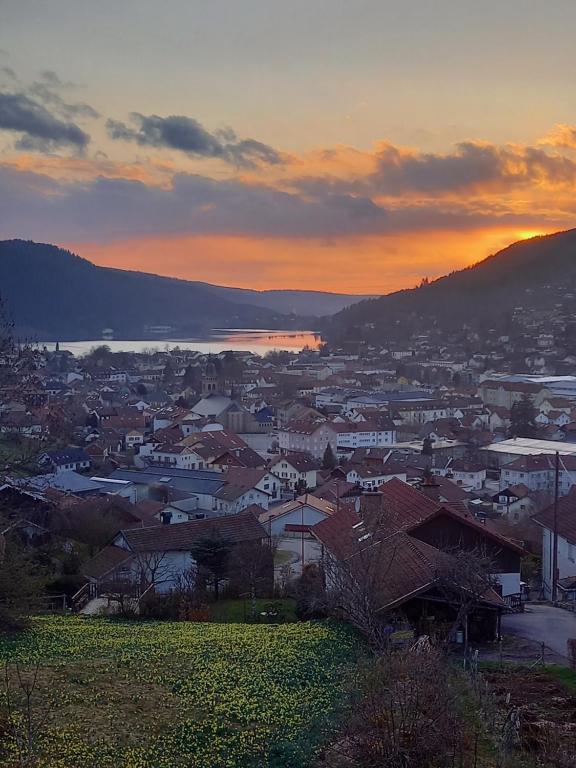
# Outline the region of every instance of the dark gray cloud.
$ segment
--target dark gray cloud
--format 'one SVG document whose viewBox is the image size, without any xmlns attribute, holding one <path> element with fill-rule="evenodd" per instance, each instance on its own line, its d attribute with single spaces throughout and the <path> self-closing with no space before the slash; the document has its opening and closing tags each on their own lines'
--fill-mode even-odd
<svg viewBox="0 0 576 768">
<path fill-rule="evenodd" d="M 57 114 L 64 118 L 73 120 L 79 118 L 95 118 L 99 117 L 99 113 L 91 106 L 83 102 L 70 102 L 65 100 L 58 91 L 63 85 L 46 81 L 40 81 L 32 84 L 28 89 L 28 93 L 49 108 L 53 109 Z"/>
<path fill-rule="evenodd" d="M 21 237 L 57 241 L 103 241 L 160 235 L 217 235 L 295 238 L 328 238 L 342 236 L 380 235 L 438 229 L 467 230 L 491 225 L 532 226 L 534 218 L 513 213 L 504 206 L 488 211 L 470 209 L 466 204 L 443 206 L 441 202 L 411 207 L 409 203 L 388 210 L 366 197 L 329 193 L 312 198 L 233 180 L 216 180 L 197 175 L 182 174 L 175 177 L 170 188 L 151 187 L 140 182 L 99 178 L 90 183 L 64 183 L 0 166 L 0 237 Z M 546 225 L 561 228 L 566 224 L 547 218 Z"/>
<path fill-rule="evenodd" d="M 77 123 L 86 118 L 95 118 L 100 115 L 89 104 L 68 99 L 66 92 L 76 87 L 73 83 L 62 81 L 55 72 L 48 70 L 43 71 L 37 80 L 27 85 L 22 83 L 15 72 L 10 67 L 0 67 L 0 130 L 20 134 L 15 145 L 17 149 L 40 151 L 52 151 L 62 148 L 71 148 L 77 151 L 84 151 L 90 140 L 89 134 Z"/>
<path fill-rule="evenodd" d="M 197 120 L 186 116 L 176 115 L 165 117 L 154 115 L 147 116 L 132 112 L 131 119 L 135 127 L 111 119 L 107 121 L 107 130 L 112 139 L 135 142 L 140 145 L 177 150 L 190 155 L 208 158 L 218 158 L 241 167 L 251 167 L 257 162 L 276 164 L 281 162 L 280 154 L 272 147 L 252 139 L 239 140 L 230 128 L 211 133 L 204 128 Z"/>
<path fill-rule="evenodd" d="M 89 142 L 90 138 L 76 123 L 61 118 L 52 113 L 41 103 L 22 93 L 0 92 L 0 130 L 18 133 L 22 136 L 17 142 L 17 147 L 23 149 L 50 150 L 60 147 L 71 147 L 77 150 L 83 150 Z"/>
<path fill-rule="evenodd" d="M 576 164 L 568 158 L 556 155 L 552 156 L 536 147 L 513 147 L 474 142 L 463 142 L 456 145 L 456 151 L 451 154 L 408 154 L 391 145 L 387 145 L 378 155 L 378 171 L 368 182 L 381 192 L 393 194 L 409 191 L 428 193 L 438 193 L 485 187 L 490 185 L 519 186 L 542 181 L 553 183 L 574 183 L 576 179 Z"/>
<path fill-rule="evenodd" d="M 341 194 L 400 197 L 411 194 L 437 199 L 457 193 L 472 195 L 490 192 L 506 192 L 540 183 L 572 187 L 576 184 L 576 162 L 570 158 L 559 154 L 549 154 L 539 147 L 523 146 L 501 146 L 478 142 L 463 142 L 457 144 L 454 151 L 446 154 L 418 153 L 387 144 L 376 154 L 377 170 L 373 173 L 344 179 L 328 176 L 305 176 L 293 181 L 294 188 L 311 197 Z"/>
</svg>

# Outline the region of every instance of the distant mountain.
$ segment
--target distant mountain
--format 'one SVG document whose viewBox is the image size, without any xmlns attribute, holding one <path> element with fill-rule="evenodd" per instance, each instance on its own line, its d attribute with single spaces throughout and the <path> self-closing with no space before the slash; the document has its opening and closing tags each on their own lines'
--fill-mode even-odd
<svg viewBox="0 0 576 768">
<path fill-rule="evenodd" d="M 360 297 L 293 291 L 254 291 L 216 286 L 200 282 L 192 282 L 143 273 L 101 267 L 56 246 L 20 240 L 0 241 L 0 294 L 5 300 L 19 334 L 42 340 L 64 340 L 99 339 L 106 328 L 113 329 L 115 337 L 129 339 L 183 338 L 204 333 L 213 328 L 308 328 L 317 316 L 338 310 Z"/>
<path fill-rule="evenodd" d="M 550 310 L 554 308 L 574 316 L 576 309 L 576 229 L 517 242 L 474 265 L 413 289 L 399 291 L 379 298 L 360 302 L 326 320 L 323 329 L 324 335 L 333 342 L 352 341 L 367 341 L 384 343 L 388 340 L 410 340 L 414 335 L 436 328 L 447 333 L 460 331 L 465 325 L 484 333 L 491 329 L 505 331 L 510 328 L 514 308 Z"/>
<path fill-rule="evenodd" d="M 286 314 L 293 314 L 301 316 L 330 316 L 358 302 L 371 297 L 364 295 L 354 295 L 324 292 L 309 290 L 266 290 L 260 291 L 245 289 L 221 287 L 205 283 L 197 283 L 223 298 L 234 301 L 242 301 L 258 307 L 265 307 Z"/>
</svg>

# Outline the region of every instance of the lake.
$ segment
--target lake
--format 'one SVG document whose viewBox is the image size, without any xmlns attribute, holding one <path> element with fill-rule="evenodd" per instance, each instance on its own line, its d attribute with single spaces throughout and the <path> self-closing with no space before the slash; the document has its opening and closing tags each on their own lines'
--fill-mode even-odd
<svg viewBox="0 0 576 768">
<path fill-rule="evenodd" d="M 70 351 L 76 356 L 86 355 L 94 347 L 104 345 L 108 346 L 112 352 L 128 351 L 139 352 L 152 349 L 166 350 L 176 347 L 197 351 L 207 354 L 212 353 L 216 354 L 225 350 L 248 351 L 261 355 L 274 350 L 285 350 L 297 352 L 306 346 L 316 349 L 319 345 L 321 340 L 319 336 L 310 331 L 299 330 L 225 329 L 215 329 L 210 336 L 189 339 L 123 340 L 92 340 L 68 342 L 60 342 L 59 346 L 62 351 Z M 55 347 L 55 342 L 41 342 L 39 346 L 45 346 L 52 351 Z"/>
</svg>

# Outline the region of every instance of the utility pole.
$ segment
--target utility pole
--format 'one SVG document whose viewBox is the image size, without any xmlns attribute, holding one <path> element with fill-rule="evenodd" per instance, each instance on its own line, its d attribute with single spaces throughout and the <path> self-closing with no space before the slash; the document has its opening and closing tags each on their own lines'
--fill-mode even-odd
<svg viewBox="0 0 576 768">
<path fill-rule="evenodd" d="M 553 517 L 553 541 L 552 564 L 552 592 L 551 596 L 554 603 L 557 599 L 557 571 L 558 549 L 558 518 L 559 482 L 560 456 L 558 450 L 555 455 L 555 481 L 554 494 Z"/>
</svg>

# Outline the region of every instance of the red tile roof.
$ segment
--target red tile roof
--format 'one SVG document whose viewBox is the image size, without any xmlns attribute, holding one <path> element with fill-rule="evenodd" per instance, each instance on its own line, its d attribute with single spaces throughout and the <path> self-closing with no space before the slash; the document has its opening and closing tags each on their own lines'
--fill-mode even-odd
<svg viewBox="0 0 576 768">
<path fill-rule="evenodd" d="M 140 552 L 188 551 L 200 540 L 207 537 L 218 536 L 234 544 L 244 541 L 264 539 L 268 534 L 250 510 L 236 515 L 231 515 L 202 520 L 144 528 L 123 530 L 121 534 L 132 551 Z"/>
<path fill-rule="evenodd" d="M 560 498 L 558 502 L 557 513 L 557 531 L 560 536 L 572 544 L 576 544 L 576 493 L 571 493 Z M 543 527 L 552 531 L 554 527 L 554 504 L 551 504 L 533 516 L 532 520 Z"/>
</svg>

